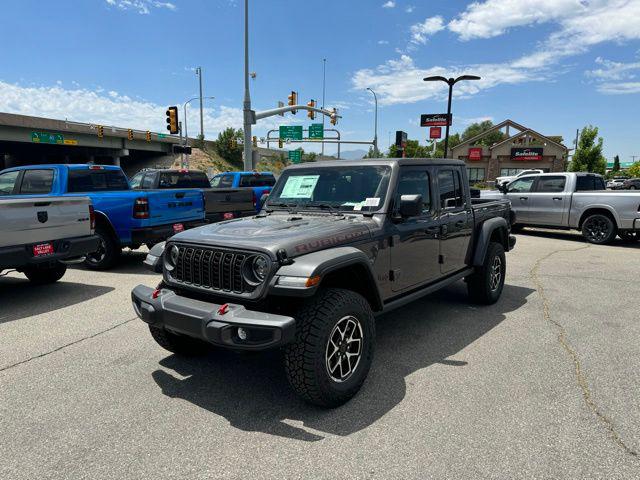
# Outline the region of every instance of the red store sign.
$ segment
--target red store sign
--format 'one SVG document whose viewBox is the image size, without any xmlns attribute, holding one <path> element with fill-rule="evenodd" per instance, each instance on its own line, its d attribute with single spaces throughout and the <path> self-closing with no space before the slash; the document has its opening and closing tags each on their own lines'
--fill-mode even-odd
<svg viewBox="0 0 640 480">
<path fill-rule="evenodd" d="M 482 158 L 482 147 L 470 147 L 468 151 L 468 160 L 471 161 L 480 161 Z"/>
<path fill-rule="evenodd" d="M 442 128 L 440 127 L 431 127 L 430 130 L 430 139 L 437 139 L 441 138 L 442 132 Z"/>
</svg>

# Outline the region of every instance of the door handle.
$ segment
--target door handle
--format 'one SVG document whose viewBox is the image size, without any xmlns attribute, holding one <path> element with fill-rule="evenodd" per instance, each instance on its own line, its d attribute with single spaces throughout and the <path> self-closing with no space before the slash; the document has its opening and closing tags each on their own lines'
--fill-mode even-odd
<svg viewBox="0 0 640 480">
<path fill-rule="evenodd" d="M 522 201 L 524 201 L 528 200 L 528 197 L 520 197 L 521 202 Z"/>
<path fill-rule="evenodd" d="M 466 222 L 463 220 L 459 220 L 461 221 L 457 221 L 455 224 L 456 227 L 462 227 L 464 226 Z"/>
<path fill-rule="evenodd" d="M 560 201 L 563 199 L 560 197 L 553 197 L 553 200 L 557 200 Z"/>
</svg>

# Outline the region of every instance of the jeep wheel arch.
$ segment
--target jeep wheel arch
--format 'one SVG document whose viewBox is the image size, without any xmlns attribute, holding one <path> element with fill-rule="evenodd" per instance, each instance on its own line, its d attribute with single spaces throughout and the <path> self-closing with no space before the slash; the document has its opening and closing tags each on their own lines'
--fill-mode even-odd
<svg viewBox="0 0 640 480">
<path fill-rule="evenodd" d="M 473 256 L 473 266 L 479 266 L 483 265 L 489 244 L 493 241 L 501 244 L 505 251 L 509 251 L 509 231 L 507 221 L 501 217 L 496 217 L 487 220 L 483 223 L 479 232 L 477 241 L 475 243 L 475 250 Z"/>
</svg>

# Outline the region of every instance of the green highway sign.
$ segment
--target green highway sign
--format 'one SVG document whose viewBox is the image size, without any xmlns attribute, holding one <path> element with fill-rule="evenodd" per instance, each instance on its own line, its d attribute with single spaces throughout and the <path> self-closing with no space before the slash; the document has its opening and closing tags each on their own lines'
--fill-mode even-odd
<svg viewBox="0 0 640 480">
<path fill-rule="evenodd" d="M 61 145 L 64 144 L 64 136 L 61 134 L 56 134 L 40 132 L 31 132 L 31 141 L 34 143 L 59 144 Z"/>
<path fill-rule="evenodd" d="M 311 124 L 309 128 L 309 139 L 318 139 L 322 140 L 324 135 L 324 128 L 323 124 Z"/>
<path fill-rule="evenodd" d="M 279 126 L 279 138 L 284 140 L 288 139 L 295 140 L 302 140 L 303 136 L 303 126 Z"/>
<path fill-rule="evenodd" d="M 157 135 L 159 139 L 162 138 L 166 138 L 167 136 L 166 134 L 160 133 L 158 134 Z"/>
<path fill-rule="evenodd" d="M 292 163 L 296 164 L 301 162 L 302 158 L 302 151 L 300 150 L 292 150 L 288 152 L 288 158 Z"/>
</svg>

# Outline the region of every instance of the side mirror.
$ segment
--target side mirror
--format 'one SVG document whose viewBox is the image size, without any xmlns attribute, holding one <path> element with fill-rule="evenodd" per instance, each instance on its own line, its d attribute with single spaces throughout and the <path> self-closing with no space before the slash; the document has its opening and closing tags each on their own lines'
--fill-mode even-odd
<svg viewBox="0 0 640 480">
<path fill-rule="evenodd" d="M 500 192 L 504 194 L 508 193 L 508 183 L 502 183 L 504 184 L 500 184 L 497 188 Z"/>
<path fill-rule="evenodd" d="M 410 195 L 401 195 L 400 199 L 399 212 L 400 216 L 404 218 L 419 216 L 422 212 L 422 195 L 418 194 L 414 194 Z"/>
</svg>

